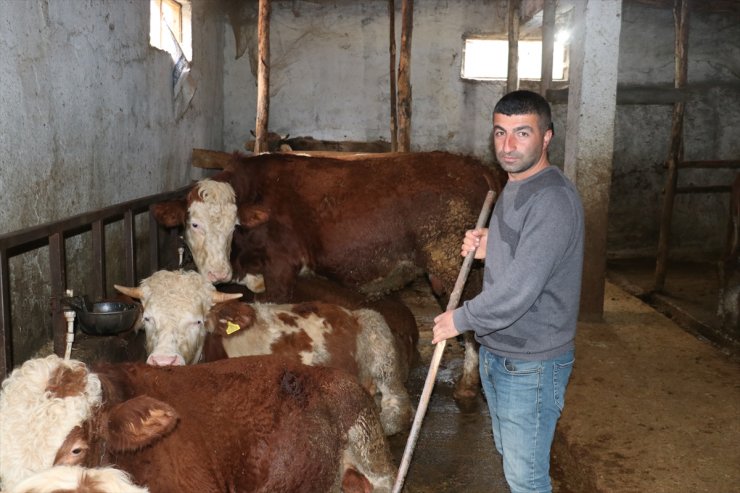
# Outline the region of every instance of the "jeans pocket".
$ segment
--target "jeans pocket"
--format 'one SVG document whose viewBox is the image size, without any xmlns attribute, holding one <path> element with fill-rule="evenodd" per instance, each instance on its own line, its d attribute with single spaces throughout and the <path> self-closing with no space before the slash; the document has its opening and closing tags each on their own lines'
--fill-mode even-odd
<svg viewBox="0 0 740 493">
<path fill-rule="evenodd" d="M 543 367 L 542 363 L 538 361 L 516 360 L 507 357 L 503 359 L 503 365 L 505 372 L 511 375 L 526 375 L 542 373 Z"/>
<path fill-rule="evenodd" d="M 553 368 L 553 384 L 554 400 L 561 412 L 564 407 L 566 389 L 572 370 L 574 362 L 574 358 L 564 363 L 554 363 Z"/>
</svg>

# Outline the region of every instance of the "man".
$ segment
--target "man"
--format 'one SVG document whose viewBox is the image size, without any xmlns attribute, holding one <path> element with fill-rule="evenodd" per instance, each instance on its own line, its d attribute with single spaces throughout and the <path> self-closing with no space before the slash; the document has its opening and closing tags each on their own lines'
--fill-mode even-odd
<svg viewBox="0 0 740 493">
<path fill-rule="evenodd" d="M 582 206 L 576 188 L 557 167 L 550 165 L 547 150 L 553 134 L 549 103 L 538 94 L 527 91 L 515 91 L 504 96 L 495 106 L 493 116 L 493 139 L 496 157 L 509 179 L 496 203 L 488 228 L 466 231 L 461 255 L 475 251 L 475 258 L 485 258 L 484 286 L 480 294 L 455 310 L 444 312 L 435 318 L 433 344 L 466 331 L 473 331 L 480 346 L 480 371 L 483 390 L 489 406 L 496 449 L 503 457 L 504 473 L 512 493 L 552 491 L 549 473 L 550 450 L 556 425 L 564 404 L 564 395 L 574 360 L 574 341 L 579 305 L 583 256 L 584 227 Z"/>
</svg>

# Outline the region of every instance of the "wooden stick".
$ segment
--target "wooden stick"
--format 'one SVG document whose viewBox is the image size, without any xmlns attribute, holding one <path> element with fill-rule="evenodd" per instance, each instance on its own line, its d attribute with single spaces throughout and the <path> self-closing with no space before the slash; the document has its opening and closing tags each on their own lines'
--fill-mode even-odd
<svg viewBox="0 0 740 493">
<path fill-rule="evenodd" d="M 684 140 L 683 136 L 685 103 L 681 101 L 674 104 L 672 117 L 671 138 L 669 153 L 667 161 L 668 169 L 661 213 L 659 234 L 653 290 L 659 292 L 664 289 L 667 272 L 673 210 L 678 177 L 677 163 L 683 160 L 683 154 Z M 689 15 L 689 6 L 690 0 L 674 0 L 675 49 L 674 72 L 674 84 L 676 89 L 684 88 L 687 82 L 688 54 Z"/>
<path fill-rule="evenodd" d="M 269 116 L 269 89 L 270 67 L 270 13 L 271 9 L 270 0 L 259 0 L 258 7 L 258 49 L 257 72 L 257 101 L 255 131 L 255 144 L 254 153 L 257 154 L 268 151 L 267 144 L 267 140 Z"/>
<path fill-rule="evenodd" d="M 420 429 L 430 398 L 436 378 L 437 372 L 446 344 L 446 339 L 436 344 L 429 370 L 407 442 L 392 493 L 400 493 L 403 485 Z M 471 250 L 465 258 L 449 300 L 447 310 L 453 309 L 457 307 L 476 252 Z M 492 189 L 488 191 L 476 225 L 476 230 L 485 226 L 495 198 L 495 193 Z"/>
<path fill-rule="evenodd" d="M 396 52 L 395 29 L 395 0 L 388 0 L 389 20 L 389 34 L 390 82 L 390 124 L 391 146 L 391 152 L 398 152 L 398 136 L 397 107 L 396 66 Z"/>
<path fill-rule="evenodd" d="M 397 79 L 397 111 L 398 133 L 398 149 L 393 149 L 402 152 L 409 152 L 411 149 L 410 135 L 412 107 L 412 87 L 410 82 L 411 58 L 411 47 L 413 27 L 413 0 L 402 0 L 401 19 L 401 34 L 399 63 Z"/>
<path fill-rule="evenodd" d="M 519 89 L 519 76 L 518 72 L 519 50 L 520 14 L 520 0 L 508 0 L 508 7 L 507 21 L 508 31 L 508 58 L 507 85 L 506 89 L 507 93 Z"/>
</svg>

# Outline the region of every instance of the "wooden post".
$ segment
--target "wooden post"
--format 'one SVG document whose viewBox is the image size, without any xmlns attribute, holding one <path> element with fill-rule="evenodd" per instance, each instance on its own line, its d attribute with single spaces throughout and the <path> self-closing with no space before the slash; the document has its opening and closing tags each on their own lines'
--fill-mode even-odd
<svg viewBox="0 0 740 493">
<path fill-rule="evenodd" d="M 508 7 L 507 21 L 508 33 L 508 60 L 507 83 L 507 93 L 518 89 L 519 85 L 518 66 L 518 42 L 520 26 L 519 12 L 520 0 L 508 0 Z"/>
<path fill-rule="evenodd" d="M 413 26 L 413 0 L 403 0 L 402 5 L 402 19 L 401 50 L 399 62 L 398 79 L 398 150 L 402 152 L 409 152 L 411 147 L 410 138 L 411 114 L 412 92 L 410 81 L 410 69 L 411 45 Z"/>
<path fill-rule="evenodd" d="M 269 32 L 270 0 L 259 0 L 258 27 L 257 94 L 257 100 L 255 134 L 255 144 L 254 153 L 267 152 L 267 139 L 269 115 L 269 69 L 270 53 Z"/>
<path fill-rule="evenodd" d="M 668 261 L 672 216 L 678 176 L 678 163 L 683 159 L 683 125 L 685 106 L 684 101 L 677 101 L 673 107 L 670 149 L 667 160 L 668 170 L 663 200 L 663 207 L 661 213 L 660 230 L 653 290 L 660 291 L 664 288 Z M 674 0 L 675 50 L 675 65 L 674 86 L 678 89 L 683 88 L 687 82 L 688 33 L 689 25 L 689 0 Z"/>
<path fill-rule="evenodd" d="M 553 56 L 555 32 L 556 4 L 556 0 L 544 0 L 543 10 L 542 33 L 542 54 L 541 75 L 540 94 L 545 98 L 548 90 L 552 84 Z"/>
<path fill-rule="evenodd" d="M 390 66 L 390 122 L 391 144 L 391 152 L 398 152 L 398 134 L 397 111 L 397 102 L 396 71 L 395 69 L 396 59 L 395 24 L 395 0 L 388 0 L 389 18 L 389 44 Z"/>
</svg>

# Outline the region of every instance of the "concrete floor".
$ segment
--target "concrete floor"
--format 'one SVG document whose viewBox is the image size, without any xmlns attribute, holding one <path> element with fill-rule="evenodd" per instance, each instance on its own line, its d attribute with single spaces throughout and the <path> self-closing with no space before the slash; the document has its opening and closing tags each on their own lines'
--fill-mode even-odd
<svg viewBox="0 0 740 493">
<path fill-rule="evenodd" d="M 557 430 L 553 453 L 558 492 L 626 493 L 630 492 L 673 493 L 717 492 L 731 493 L 740 491 L 740 362 L 730 349 L 715 344 L 691 328 L 685 329 L 676 321 L 697 320 L 713 312 L 716 296 L 709 286 L 714 275 L 712 269 L 674 266 L 669 272 L 665 301 L 658 301 L 659 311 L 616 284 L 607 281 L 603 323 L 579 324 L 576 345 L 576 363 L 568 391 L 565 410 Z M 653 265 L 649 263 L 641 268 L 620 269 L 621 281 L 627 281 L 631 289 L 652 278 Z"/>
</svg>

